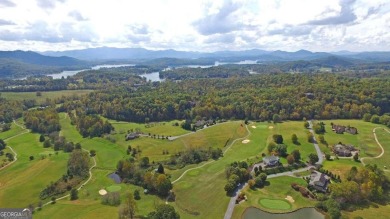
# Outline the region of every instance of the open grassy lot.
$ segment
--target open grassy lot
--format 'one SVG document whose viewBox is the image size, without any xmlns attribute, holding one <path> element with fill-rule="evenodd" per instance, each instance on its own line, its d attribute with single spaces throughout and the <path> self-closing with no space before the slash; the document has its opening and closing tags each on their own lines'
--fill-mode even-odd
<svg viewBox="0 0 390 219">
<path fill-rule="evenodd" d="M 247 138 L 251 141 L 245 145 L 239 140 L 235 142 L 222 158 L 217 161 L 208 164 L 198 169 L 189 171 L 183 178 L 175 184 L 173 189 L 176 194 L 176 201 L 173 205 L 179 210 L 182 218 L 222 218 L 226 210 L 227 205 L 230 199 L 226 194 L 224 190 L 224 185 L 226 184 L 225 171 L 226 166 L 235 161 L 247 160 L 247 159 L 260 154 L 264 147 L 268 134 L 268 129 L 266 127 L 251 130 L 252 134 Z M 235 122 L 236 127 L 232 130 L 237 130 L 233 138 L 237 138 L 246 136 L 245 127 L 241 127 L 241 122 Z"/>
<path fill-rule="evenodd" d="M 11 123 L 11 129 L 7 131 L 4 132 L 0 132 L 0 139 L 3 139 L 4 140 L 11 137 L 23 132 L 24 130 L 20 127 L 18 126 L 13 123 Z"/>
<path fill-rule="evenodd" d="M 389 169 L 390 167 L 390 133 L 381 128 L 377 128 L 379 129 L 376 129 L 376 135 L 380 144 L 381 144 L 384 149 L 384 153 L 382 157 L 375 159 L 366 159 L 363 161 L 367 164 L 374 164 L 378 165 L 378 167 L 385 169 Z"/>
<path fill-rule="evenodd" d="M 273 141 L 272 136 L 274 134 L 281 134 L 283 137 L 284 142 L 287 146 L 287 152 L 289 153 L 294 150 L 296 150 L 296 149 L 300 151 L 302 160 L 304 161 L 308 160 L 308 155 L 311 153 L 316 153 L 313 144 L 308 142 L 307 139 L 307 135 L 308 129 L 305 129 L 302 121 L 288 121 L 290 122 L 286 122 L 274 124 L 270 124 L 269 126 L 273 126 L 273 129 L 270 129 L 270 134 L 268 138 L 268 142 Z M 299 141 L 300 145 L 296 145 L 292 143 L 291 136 L 294 134 L 296 134 L 298 138 L 298 143 Z M 282 163 L 287 164 L 287 163 L 286 159 L 282 158 L 281 161 Z M 264 152 L 267 153 L 267 151 Z"/>
<path fill-rule="evenodd" d="M 177 136 L 185 134 L 190 132 L 190 131 L 183 129 L 182 129 L 180 125 L 183 121 L 175 120 L 167 122 L 152 122 L 148 124 L 139 123 L 125 122 L 117 121 L 113 120 L 109 120 L 109 121 L 115 128 L 116 132 L 120 133 L 120 134 L 124 135 L 130 130 L 134 130 L 134 131 L 138 129 L 142 132 L 146 134 L 156 135 L 173 136 Z M 175 122 L 179 124 L 179 126 L 174 126 Z"/>
<path fill-rule="evenodd" d="M 380 154 L 381 150 L 375 141 L 374 137 L 372 132 L 375 127 L 384 127 L 384 126 L 363 121 L 359 120 L 327 120 L 323 122 L 326 124 L 325 129 L 326 129 L 325 138 L 329 145 L 330 146 L 341 142 L 345 144 L 351 144 L 355 146 L 360 150 L 362 158 L 365 156 L 374 157 Z M 354 135 L 347 133 L 341 134 L 337 134 L 331 130 L 331 125 L 332 121 L 334 124 L 347 126 L 349 125 L 358 129 L 358 134 Z"/>
<path fill-rule="evenodd" d="M 10 166 L 0 171 L 0 206 L 7 207 L 21 208 L 26 207 L 30 204 L 34 204 L 38 203 L 40 193 L 51 181 L 55 181 L 63 175 L 66 171 L 66 165 L 68 154 L 60 152 L 56 155 L 51 149 L 44 149 L 39 141 L 38 142 L 39 135 L 30 133 L 27 133 L 19 137 L 10 139 L 7 143 L 16 151 L 18 160 Z M 53 155 L 42 158 L 41 153 L 45 151 L 51 151 Z M 34 156 L 34 160 L 30 161 L 29 156 Z"/>
<path fill-rule="evenodd" d="M 359 216 L 365 219 L 389 219 L 390 205 L 378 205 L 378 208 L 374 207 L 365 208 L 357 210 L 352 212 L 348 212 L 344 211 L 342 213 L 345 218 L 355 218 Z"/>
<path fill-rule="evenodd" d="M 246 195 L 248 199 L 247 201 L 243 202 L 236 206 L 233 213 L 232 218 L 241 218 L 241 216 L 247 207 L 253 206 L 270 212 L 285 212 L 295 210 L 304 207 L 308 207 L 313 206 L 316 202 L 303 197 L 300 193 L 296 191 L 291 187 L 291 183 L 296 183 L 305 187 L 307 184 L 303 179 L 299 178 L 285 176 L 276 178 L 268 179 L 269 185 L 266 185 L 264 188 L 252 190 L 247 186 L 243 191 Z M 266 199 L 270 200 L 274 200 L 284 202 L 287 196 L 291 196 L 294 200 L 294 203 L 282 203 L 287 206 L 288 204 L 292 207 L 288 209 L 278 209 L 279 206 L 273 206 L 264 205 L 262 200 Z"/>
<path fill-rule="evenodd" d="M 264 198 L 266 199 L 261 199 L 259 200 L 259 204 L 268 209 L 283 210 L 287 210 L 291 208 L 291 205 L 287 201 L 279 199 L 272 199 Z"/>
<path fill-rule="evenodd" d="M 86 94 L 87 94 L 93 91 L 94 90 L 64 90 L 62 91 L 43 91 L 41 92 L 41 96 L 37 96 L 35 92 L 1 92 L 1 97 L 8 99 L 18 100 L 31 99 L 36 100 L 37 104 L 41 104 L 41 103 L 45 102 L 46 98 L 52 99 L 59 98 L 63 96 L 81 95 Z"/>
</svg>

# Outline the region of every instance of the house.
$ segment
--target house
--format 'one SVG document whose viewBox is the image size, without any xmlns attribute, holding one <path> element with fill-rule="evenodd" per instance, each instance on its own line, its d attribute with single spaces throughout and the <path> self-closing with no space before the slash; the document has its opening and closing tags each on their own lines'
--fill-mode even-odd
<svg viewBox="0 0 390 219">
<path fill-rule="evenodd" d="M 279 159 L 280 160 L 278 156 L 270 155 L 272 156 L 264 157 L 263 159 L 263 163 L 264 163 L 266 167 L 269 167 L 278 166 L 280 163 Z"/>
<path fill-rule="evenodd" d="M 330 177 L 323 173 L 321 173 L 317 171 L 312 171 L 311 175 L 310 176 L 309 187 L 311 187 L 318 191 L 322 192 L 326 192 L 329 184 L 330 182 Z"/>
<path fill-rule="evenodd" d="M 335 154 L 342 157 L 348 157 L 352 156 L 352 152 L 357 150 L 355 148 L 353 145 L 345 145 L 341 143 L 334 145 L 332 150 Z"/>
<path fill-rule="evenodd" d="M 358 134 L 357 128 L 348 126 L 347 127 L 345 126 L 340 125 L 332 124 L 332 130 L 338 134 L 343 134 L 345 132 L 355 135 L 356 134 Z"/>
<path fill-rule="evenodd" d="M 137 133 L 130 133 L 126 135 L 126 141 L 131 140 L 133 140 L 139 137 L 139 134 Z"/>
</svg>

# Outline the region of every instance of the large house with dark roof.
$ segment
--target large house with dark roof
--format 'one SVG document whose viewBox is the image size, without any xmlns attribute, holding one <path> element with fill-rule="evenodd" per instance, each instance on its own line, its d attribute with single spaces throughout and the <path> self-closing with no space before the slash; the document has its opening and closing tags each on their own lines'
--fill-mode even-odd
<svg viewBox="0 0 390 219">
<path fill-rule="evenodd" d="M 333 146 L 332 151 L 337 155 L 341 157 L 348 157 L 352 156 L 352 152 L 355 151 L 357 151 L 355 147 L 352 145 L 345 145 L 341 143 L 340 143 Z"/>
<path fill-rule="evenodd" d="M 327 192 L 328 186 L 330 182 L 330 177 L 323 173 L 316 171 L 312 171 L 311 175 L 310 176 L 309 187 L 311 187 L 318 191 L 323 192 Z"/>
</svg>

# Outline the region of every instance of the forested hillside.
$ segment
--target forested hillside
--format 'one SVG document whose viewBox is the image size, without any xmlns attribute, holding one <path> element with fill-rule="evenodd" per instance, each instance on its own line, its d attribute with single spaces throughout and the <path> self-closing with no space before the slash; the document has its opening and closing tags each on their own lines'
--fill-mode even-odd
<svg viewBox="0 0 390 219">
<path fill-rule="evenodd" d="M 375 78 L 361 78 L 339 75 L 329 74 L 268 74 L 249 76 L 244 78 L 212 79 L 202 79 L 186 80 L 179 82 L 168 82 L 157 84 L 149 84 L 136 88 L 128 86 L 116 87 L 92 93 L 82 99 L 80 104 L 87 106 L 90 111 L 112 119 L 143 122 L 147 119 L 151 121 L 170 120 L 170 119 L 221 118 L 228 119 L 233 118 L 240 119 L 271 120 L 276 113 L 282 119 L 299 120 L 303 118 L 333 119 L 340 118 L 361 118 L 365 114 L 382 114 L 390 111 L 390 81 L 389 77 Z M 75 106 L 71 101 L 63 105 L 72 110 Z"/>
</svg>

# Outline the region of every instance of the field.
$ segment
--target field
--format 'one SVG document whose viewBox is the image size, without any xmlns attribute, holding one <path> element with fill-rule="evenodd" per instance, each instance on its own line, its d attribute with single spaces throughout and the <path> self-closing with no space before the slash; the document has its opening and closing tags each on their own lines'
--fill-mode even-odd
<svg viewBox="0 0 390 219">
<path fill-rule="evenodd" d="M 252 123 L 248 125 L 248 131 L 241 121 L 222 123 L 181 137 L 172 141 L 165 139 L 155 139 L 147 136 L 143 136 L 135 140 L 125 141 L 125 135 L 129 129 L 139 129 L 144 133 L 153 135 L 176 136 L 190 133 L 177 126 L 172 125 L 175 121 L 156 123 L 151 127 L 141 124 L 111 121 L 116 131 L 110 135 L 111 140 L 103 138 L 83 138 L 70 123 L 70 118 L 64 113 L 60 113 L 60 120 L 62 130 L 60 134 L 66 137 L 68 141 L 81 144 L 84 149 L 96 151 L 97 166 L 92 171 L 93 176 L 90 182 L 79 191 L 79 200 L 73 202 L 66 199 L 59 201 L 55 204 L 46 206 L 40 211 L 35 213 L 34 218 L 109 218 L 116 217 L 118 208 L 101 204 L 101 197 L 98 193 L 99 189 L 118 190 L 123 198 L 127 192 L 141 191 L 141 200 L 137 201 L 138 209 L 137 215 L 145 216 L 154 209 L 155 204 L 165 203 L 165 201 L 153 195 L 143 195 L 143 188 L 128 184 L 117 184 L 107 176 L 115 170 L 117 162 L 128 157 L 126 150 L 128 146 L 137 147 L 142 151 L 139 157 L 148 156 L 151 162 L 156 162 L 167 159 L 173 154 L 186 149 L 217 147 L 224 151 L 224 156 L 216 161 L 212 160 L 198 164 L 189 165 L 179 170 L 166 170 L 174 184 L 173 190 L 176 195 L 176 202 L 170 202 L 180 214 L 182 218 L 222 218 L 226 210 L 230 197 L 226 196 L 224 189 L 226 183 L 225 172 L 225 167 L 235 161 L 259 162 L 262 153 L 267 153 L 267 144 L 272 138 L 272 134 L 282 134 L 289 153 L 295 149 L 299 149 L 303 160 L 307 160 L 307 154 L 315 152 L 313 145 L 307 142 L 306 134 L 307 130 L 303 126 L 303 122 L 285 122 L 276 124 L 266 123 Z M 52 181 L 55 181 L 65 173 L 68 154 L 60 152 L 56 155 L 52 149 L 44 149 L 38 140 L 39 134 L 26 133 L 10 139 L 6 142 L 18 153 L 18 161 L 0 172 L 0 206 L 9 207 L 25 207 L 29 204 L 36 204 L 41 190 Z M 273 212 L 291 211 L 303 207 L 313 206 L 315 202 L 302 197 L 300 193 L 293 190 L 290 185 L 294 182 L 306 186 L 306 181 L 298 177 L 286 177 L 268 179 L 269 184 L 263 188 L 254 190 L 247 188 L 243 189 L 249 200 L 236 206 L 232 218 L 240 218 L 246 208 L 252 206 Z M 376 157 L 381 152 L 373 137 L 372 129 L 379 125 L 354 120 L 326 121 L 325 139 L 330 145 L 340 142 L 356 145 L 362 152 L 362 156 Z M 325 168 L 343 176 L 353 166 L 362 166 L 349 158 L 323 162 Z M 381 129 L 377 129 L 376 133 L 385 150 L 383 157 L 376 159 L 366 159 L 366 163 L 374 163 L 381 166 L 388 165 L 390 134 Z M 356 135 L 345 134 L 338 135 L 330 131 L 329 126 L 330 122 L 343 125 L 350 125 L 358 128 L 360 134 Z M 349 216 L 356 216 L 360 214 L 374 215 L 375 210 L 387 211 L 389 206 L 381 206 L 377 209 L 370 208 L 344 213 Z M 20 127 L 12 123 L 11 130 L 0 134 L 0 138 L 6 138 L 26 132 Z M 294 145 L 291 140 L 291 134 L 297 134 L 300 145 Z M 290 196 L 294 199 L 294 203 L 289 203 L 285 200 L 286 196 Z M 163 154 L 162 150 L 167 150 L 170 154 Z M 29 160 L 30 155 L 34 156 L 34 160 Z M 274 202 L 283 202 L 284 206 L 279 204 Z M 248 139 L 246 144 L 241 142 Z M 324 144 L 320 148 L 327 148 Z"/>
<path fill-rule="evenodd" d="M 44 103 L 46 100 L 46 98 L 53 99 L 59 98 L 63 96 L 81 95 L 90 93 L 93 90 L 64 90 L 62 91 L 43 91 L 41 92 L 41 96 L 37 96 L 35 92 L 3 92 L 1 93 L 1 97 L 8 99 L 19 100 L 31 99 L 36 100 L 37 105 Z"/>
</svg>

